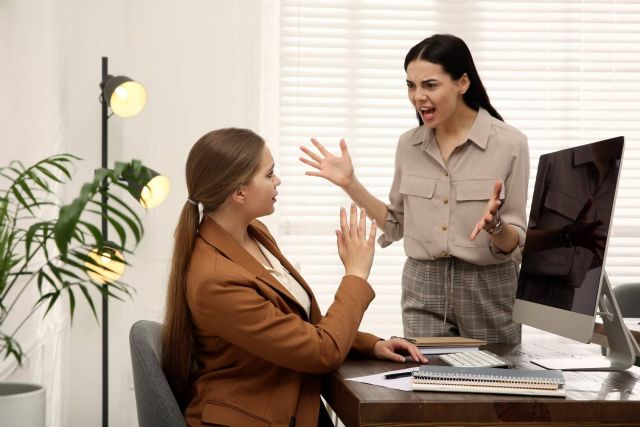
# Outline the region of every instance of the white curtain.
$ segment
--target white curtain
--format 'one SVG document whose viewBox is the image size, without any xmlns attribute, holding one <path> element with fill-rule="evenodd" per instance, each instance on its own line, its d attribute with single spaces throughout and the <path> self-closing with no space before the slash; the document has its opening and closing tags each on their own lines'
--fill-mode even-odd
<svg viewBox="0 0 640 427">
<path fill-rule="evenodd" d="M 5 166 L 12 160 L 19 160 L 28 165 L 48 155 L 66 152 L 66 105 L 63 93 L 65 88 L 65 56 L 67 51 L 63 42 L 67 8 L 65 4 L 32 0 L 0 2 L 0 106 L 0 165 Z M 27 382 L 42 384 L 46 389 L 47 426 L 56 427 L 65 425 L 63 409 L 63 378 L 68 374 L 68 366 L 63 362 L 68 346 L 68 331 L 69 317 L 64 303 L 58 304 L 43 321 L 42 311 L 33 315 L 21 329 L 18 338 L 25 352 L 24 366 L 20 369 L 12 358 L 0 362 L 0 381 Z M 25 317 L 38 297 L 36 288 L 33 282 L 11 314 L 3 329 L 7 333 Z M 45 211 L 43 215 L 50 217 L 57 212 Z"/>
<path fill-rule="evenodd" d="M 530 198 L 540 154 L 620 135 L 626 136 L 626 149 L 606 267 L 613 284 L 640 280 L 640 229 L 636 219 L 640 213 L 640 133 L 638 100 L 640 95 L 640 3 L 629 1 L 460 1 L 396 0 L 320 1 L 282 0 L 280 11 L 279 166 L 283 183 L 279 205 L 279 240 L 284 251 L 297 259 L 304 275 L 315 288 L 324 309 L 330 304 L 342 271 L 336 252 L 333 230 L 337 227 L 338 207 L 349 202 L 339 189 L 321 179 L 302 175 L 308 168 L 299 162 L 299 146 L 314 136 L 337 152 L 339 138 L 346 137 L 360 180 L 378 197 L 386 202 L 392 176 L 397 136 L 417 123 L 406 94 L 403 60 L 409 48 L 433 33 L 452 33 L 467 41 L 492 102 L 507 122 L 523 131 L 530 139 L 531 165 Z M 400 318 L 400 279 L 404 256 L 401 242 L 382 250 L 378 248 L 371 277 L 377 296 L 365 317 L 362 328 L 385 336 L 402 333 Z"/>
</svg>

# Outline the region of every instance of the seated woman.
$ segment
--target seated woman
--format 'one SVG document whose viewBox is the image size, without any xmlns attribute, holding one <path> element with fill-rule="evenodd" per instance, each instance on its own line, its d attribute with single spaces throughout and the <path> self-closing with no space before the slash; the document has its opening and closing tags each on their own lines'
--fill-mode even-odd
<svg viewBox="0 0 640 427">
<path fill-rule="evenodd" d="M 366 309 L 375 293 L 367 281 L 374 254 L 375 222 L 367 234 L 365 210 L 358 215 L 353 204 L 348 219 L 344 208 L 340 213 L 340 230 L 336 231 L 338 250 L 345 272 L 332 304 L 323 317 L 309 286 L 283 255 L 266 227 L 255 219 L 273 213 L 280 179 L 275 175 L 273 158 L 262 138 L 248 129 L 220 129 L 204 135 L 191 149 L 186 165 L 187 197 L 175 233 L 175 243 L 168 289 L 163 337 L 163 369 L 190 426 L 215 425 L 238 426 L 310 426 L 330 422 L 320 401 L 321 375 L 336 370 L 348 354 L 402 362 L 405 354 L 424 364 L 426 360 L 416 347 L 401 339 L 384 340 L 357 330 Z"/>
</svg>

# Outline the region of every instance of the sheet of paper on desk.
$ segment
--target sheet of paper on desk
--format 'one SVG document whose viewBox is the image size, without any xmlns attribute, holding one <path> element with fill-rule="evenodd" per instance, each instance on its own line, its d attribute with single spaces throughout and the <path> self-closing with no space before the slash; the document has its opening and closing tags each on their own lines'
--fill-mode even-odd
<svg viewBox="0 0 640 427">
<path fill-rule="evenodd" d="M 479 347 L 419 347 L 420 352 L 425 355 L 436 354 L 442 354 L 455 353 L 471 351 L 475 351 L 479 349 Z"/>
<path fill-rule="evenodd" d="M 385 374 L 405 372 L 410 372 L 419 368 L 417 367 L 414 367 L 397 370 L 384 372 L 377 374 L 352 378 L 348 378 L 347 380 L 370 384 L 384 387 L 404 391 L 412 391 L 411 376 L 392 379 L 384 379 Z"/>
</svg>

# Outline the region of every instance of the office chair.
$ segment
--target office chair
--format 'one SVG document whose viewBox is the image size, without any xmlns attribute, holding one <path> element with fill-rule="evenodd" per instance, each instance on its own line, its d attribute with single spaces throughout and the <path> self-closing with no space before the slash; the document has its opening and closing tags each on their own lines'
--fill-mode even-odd
<svg viewBox="0 0 640 427">
<path fill-rule="evenodd" d="M 621 313 L 623 317 L 640 317 L 640 282 L 636 283 L 627 283 L 619 285 L 613 288 L 613 292 Z"/>
<path fill-rule="evenodd" d="M 140 320 L 132 325 L 129 336 L 138 420 L 140 427 L 186 427 L 183 415 L 162 370 L 160 361 L 161 347 L 161 324 L 153 321 Z"/>
</svg>

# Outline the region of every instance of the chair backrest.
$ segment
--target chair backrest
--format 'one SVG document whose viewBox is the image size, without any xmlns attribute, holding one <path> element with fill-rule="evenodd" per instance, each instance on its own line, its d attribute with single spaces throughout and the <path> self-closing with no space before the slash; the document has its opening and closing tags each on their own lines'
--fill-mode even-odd
<svg viewBox="0 0 640 427">
<path fill-rule="evenodd" d="M 152 321 L 140 320 L 131 327 L 129 338 L 130 344 L 138 419 L 140 427 L 162 426 L 167 427 L 187 427 L 182 413 L 161 368 L 161 336 L 162 324 Z"/>
<path fill-rule="evenodd" d="M 640 317 L 640 283 L 626 283 L 614 287 L 613 291 L 621 313 L 623 317 Z"/>
</svg>

